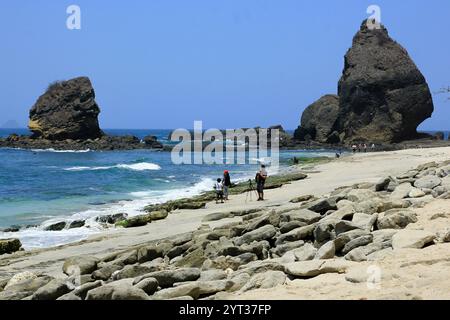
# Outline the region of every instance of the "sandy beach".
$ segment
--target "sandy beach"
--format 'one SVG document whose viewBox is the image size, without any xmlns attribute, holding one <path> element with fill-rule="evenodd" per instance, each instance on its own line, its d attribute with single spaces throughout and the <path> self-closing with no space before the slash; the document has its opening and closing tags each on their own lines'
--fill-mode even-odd
<svg viewBox="0 0 450 320">
<path fill-rule="evenodd" d="M 337 188 L 365 182 L 374 183 L 387 176 L 401 174 L 422 164 L 434 161 L 441 162 L 450 159 L 450 147 L 446 148 L 416 149 L 374 153 L 359 153 L 314 166 L 292 168 L 309 174 L 307 179 L 293 182 L 278 189 L 266 191 L 266 201 L 257 203 L 255 195 L 242 194 L 234 196 L 225 204 L 208 203 L 205 209 L 193 210 L 178 210 L 171 213 L 167 219 L 151 223 L 143 227 L 124 229 L 119 228 L 106 231 L 81 242 L 53 248 L 21 252 L 0 257 L 0 277 L 5 278 L 24 271 L 44 274 L 63 279 L 62 264 L 68 258 L 80 255 L 93 255 L 102 258 L 114 252 L 118 252 L 168 237 L 196 230 L 203 224 L 202 220 L 207 214 L 259 208 L 267 209 L 292 208 L 299 206 L 288 202 L 293 198 L 310 194 L 318 197 L 328 193 Z M 224 295 L 223 298 L 256 299 L 341 299 L 352 299 L 391 298 L 397 299 L 424 298 L 450 298 L 450 243 L 432 245 L 422 250 L 412 249 L 404 249 L 392 252 L 375 261 L 356 263 L 350 274 L 361 279 L 369 266 L 374 264 L 380 267 L 382 271 L 381 289 L 368 290 L 365 281 L 350 282 L 346 280 L 349 274 L 326 274 L 305 280 L 295 280 L 269 290 L 254 290 L 241 294 Z M 414 209 L 418 215 L 418 222 L 408 225 L 407 229 L 420 229 L 436 233 L 444 231 L 450 224 L 450 200 L 436 200 L 422 208 Z M 241 221 L 239 217 L 207 223 L 213 228 L 234 221 Z M 430 220 L 435 213 L 443 213 L 441 218 Z"/>
</svg>

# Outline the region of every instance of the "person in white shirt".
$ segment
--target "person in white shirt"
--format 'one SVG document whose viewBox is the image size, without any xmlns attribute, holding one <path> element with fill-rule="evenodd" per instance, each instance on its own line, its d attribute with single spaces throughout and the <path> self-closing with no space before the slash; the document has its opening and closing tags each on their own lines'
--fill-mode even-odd
<svg viewBox="0 0 450 320">
<path fill-rule="evenodd" d="M 219 177 L 216 182 L 214 188 L 216 192 L 216 205 L 220 199 L 222 204 L 223 202 L 224 204 L 223 191 L 223 184 L 221 179 Z"/>
</svg>

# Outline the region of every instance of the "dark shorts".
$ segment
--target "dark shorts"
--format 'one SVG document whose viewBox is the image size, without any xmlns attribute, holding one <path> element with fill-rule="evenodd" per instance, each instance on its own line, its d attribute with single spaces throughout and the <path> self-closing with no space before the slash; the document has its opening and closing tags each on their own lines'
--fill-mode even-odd
<svg viewBox="0 0 450 320">
<path fill-rule="evenodd" d="M 257 183 L 256 190 L 257 188 L 257 192 L 262 193 L 264 190 L 264 182 L 260 182 L 262 183 Z"/>
</svg>

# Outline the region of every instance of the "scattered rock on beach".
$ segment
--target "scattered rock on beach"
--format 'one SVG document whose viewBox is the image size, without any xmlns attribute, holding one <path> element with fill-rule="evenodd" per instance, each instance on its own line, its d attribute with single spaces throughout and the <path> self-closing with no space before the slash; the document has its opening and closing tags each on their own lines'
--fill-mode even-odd
<svg viewBox="0 0 450 320">
<path fill-rule="evenodd" d="M 5 254 L 10 254 L 20 250 L 22 246 L 22 245 L 19 239 L 0 239 L 0 255 Z"/>
<path fill-rule="evenodd" d="M 78 274 L 82 275 L 91 273 L 96 270 L 99 259 L 93 256 L 85 255 L 83 256 L 79 256 L 70 258 L 65 261 L 62 268 L 64 273 L 68 275 Z"/>
<path fill-rule="evenodd" d="M 49 225 L 44 228 L 45 231 L 59 231 L 64 230 L 67 224 L 65 221 L 61 221 L 61 222 L 54 223 Z"/>
<path fill-rule="evenodd" d="M 392 247 L 395 249 L 408 248 L 412 248 L 421 249 L 426 245 L 432 243 L 436 239 L 436 235 L 432 233 L 426 231 L 418 230 L 401 230 L 393 236 L 392 241 Z"/>
</svg>

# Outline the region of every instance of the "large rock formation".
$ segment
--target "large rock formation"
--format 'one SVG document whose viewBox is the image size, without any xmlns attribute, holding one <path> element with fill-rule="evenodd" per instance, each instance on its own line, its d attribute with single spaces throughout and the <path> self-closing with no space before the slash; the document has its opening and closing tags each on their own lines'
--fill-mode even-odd
<svg viewBox="0 0 450 320">
<path fill-rule="evenodd" d="M 339 110 L 339 97 L 336 95 L 326 95 L 306 108 L 302 115 L 301 122 L 301 126 L 295 131 L 294 136 L 295 139 L 303 141 L 308 140 L 314 140 L 323 143 L 328 142 L 328 138 L 333 131 L 333 127 L 337 119 Z"/>
<path fill-rule="evenodd" d="M 320 142 L 336 143 L 369 142 L 396 142 L 418 138 L 417 129 L 418 125 L 431 116 L 434 109 L 431 94 L 425 79 L 404 48 L 390 37 L 385 27 L 381 25 L 379 29 L 369 29 L 365 20 L 361 26 L 360 31 L 355 35 L 352 46 L 345 56 L 345 66 L 338 86 L 339 108 L 336 107 L 336 96 L 324 96 L 306 109 L 302 117 L 301 126 L 296 130 L 295 138 L 302 141 L 310 139 Z"/>
<path fill-rule="evenodd" d="M 68 81 L 56 82 L 50 86 L 47 90 L 37 101 L 30 111 L 29 129 L 33 132 L 35 137 L 38 137 L 51 140 L 78 139 L 96 139 L 103 135 L 99 127 L 98 118 L 100 110 L 95 100 L 95 93 L 89 78 L 85 77 L 80 77 Z"/>
<path fill-rule="evenodd" d="M 353 140 L 392 142 L 416 138 L 418 125 L 431 116 L 434 109 L 431 94 L 425 79 L 404 48 L 389 37 L 386 27 L 382 26 L 378 29 L 369 30 L 365 20 L 361 26 L 360 31 L 355 35 L 352 46 L 346 54 L 344 71 L 338 86 L 338 92 L 340 99 L 339 117 L 336 126 L 344 141 Z"/>
<path fill-rule="evenodd" d="M 142 140 L 134 136 L 110 136 L 103 133 L 99 127 L 98 118 L 100 110 L 95 100 L 95 92 L 88 77 L 80 77 L 68 81 L 56 82 L 50 85 L 45 94 L 40 97 L 30 111 L 29 129 L 33 132 L 33 136 L 21 136 L 13 134 L 6 138 L 0 138 L 0 147 L 35 149 L 78 150 L 120 150 L 143 149 L 164 149 L 163 145 L 153 136 L 146 137 Z"/>
</svg>

